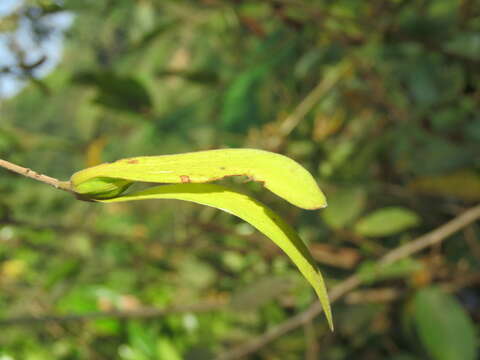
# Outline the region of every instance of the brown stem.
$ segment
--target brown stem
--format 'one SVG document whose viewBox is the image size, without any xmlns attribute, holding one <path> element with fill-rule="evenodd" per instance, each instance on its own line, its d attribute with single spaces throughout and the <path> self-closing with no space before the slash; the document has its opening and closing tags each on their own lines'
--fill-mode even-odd
<svg viewBox="0 0 480 360">
<path fill-rule="evenodd" d="M 28 168 L 25 168 L 2 159 L 0 159 L 0 167 L 2 167 L 13 172 L 24 176 L 47 184 L 59 189 L 69 192 L 73 192 L 69 181 L 61 181 L 55 178 L 50 177 L 46 175 L 40 174 Z"/>
</svg>

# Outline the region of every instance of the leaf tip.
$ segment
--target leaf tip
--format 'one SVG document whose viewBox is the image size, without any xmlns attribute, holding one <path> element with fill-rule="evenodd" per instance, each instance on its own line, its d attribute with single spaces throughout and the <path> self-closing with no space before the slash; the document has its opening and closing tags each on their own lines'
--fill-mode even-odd
<svg viewBox="0 0 480 360">
<path fill-rule="evenodd" d="M 327 320 L 330 331 L 333 332 L 335 331 L 333 320 L 331 316 L 329 318 L 327 315 Z"/>
<path fill-rule="evenodd" d="M 328 205 L 326 198 L 322 192 L 322 196 L 319 199 L 309 206 L 305 205 L 300 206 L 300 204 L 293 204 L 296 205 L 307 210 L 318 210 L 326 208 Z"/>
<path fill-rule="evenodd" d="M 334 332 L 334 328 L 333 317 L 329 300 L 325 301 L 327 302 L 321 300 L 321 302 L 320 300 L 328 325 L 328 326 L 331 332 Z"/>
</svg>

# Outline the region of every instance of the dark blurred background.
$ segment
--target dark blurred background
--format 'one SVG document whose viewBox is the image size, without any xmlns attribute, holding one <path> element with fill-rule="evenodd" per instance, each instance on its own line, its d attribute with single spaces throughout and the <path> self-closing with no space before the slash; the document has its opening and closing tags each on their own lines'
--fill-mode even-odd
<svg viewBox="0 0 480 360">
<path fill-rule="evenodd" d="M 333 305 L 336 332 L 330 333 L 322 315 L 246 355 L 252 359 L 312 359 L 477 360 L 480 311 L 480 224 L 470 224 L 440 245 L 427 249 L 379 274 L 374 265 L 381 256 L 456 217 L 480 199 L 480 3 L 475 0 L 388 0 L 384 1 L 270 0 L 163 0 L 111 1 L 0 0 L 0 157 L 62 179 L 87 166 L 131 156 L 165 154 L 228 147 L 252 147 L 283 153 L 309 168 L 327 195 L 330 207 L 320 211 L 303 211 L 276 198 L 256 184 L 227 180 L 228 186 L 240 187 L 278 211 L 308 243 L 330 287 L 357 272 L 365 282 Z M 0 179 L 0 360 L 101 359 L 145 360 L 212 359 L 257 339 L 273 326 L 284 323 L 316 301 L 313 291 L 286 257 L 247 224 L 219 211 L 173 200 L 103 205 L 81 202 L 60 191 L 1 170 Z"/>
</svg>

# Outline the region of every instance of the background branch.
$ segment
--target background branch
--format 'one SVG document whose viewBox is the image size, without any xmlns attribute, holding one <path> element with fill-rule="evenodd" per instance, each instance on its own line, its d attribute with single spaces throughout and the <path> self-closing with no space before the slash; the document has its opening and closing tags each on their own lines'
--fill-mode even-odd
<svg viewBox="0 0 480 360">
<path fill-rule="evenodd" d="M 0 319 L 0 326 L 30 325 L 35 323 L 56 322 L 69 322 L 93 320 L 108 318 L 125 319 L 154 318 L 172 314 L 188 312 L 194 312 L 198 313 L 203 312 L 207 312 L 218 309 L 226 305 L 226 301 L 217 301 L 217 302 L 162 308 L 147 307 L 134 310 L 117 310 L 92 312 L 76 314 L 54 315 L 43 315 L 37 316 L 29 315 L 9 318 L 7 319 Z"/>
</svg>

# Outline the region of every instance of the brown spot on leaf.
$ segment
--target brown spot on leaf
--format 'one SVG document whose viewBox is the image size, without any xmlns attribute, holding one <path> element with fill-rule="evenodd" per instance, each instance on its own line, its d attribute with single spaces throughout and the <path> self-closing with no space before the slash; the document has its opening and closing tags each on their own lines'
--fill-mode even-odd
<svg viewBox="0 0 480 360">
<path fill-rule="evenodd" d="M 181 175 L 180 178 L 182 183 L 190 183 L 190 177 L 186 175 Z"/>
<path fill-rule="evenodd" d="M 140 161 L 133 159 L 132 160 L 128 160 L 127 163 L 130 164 L 136 164 Z"/>
</svg>

